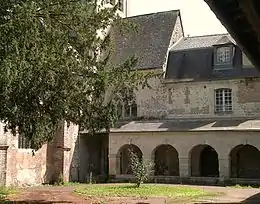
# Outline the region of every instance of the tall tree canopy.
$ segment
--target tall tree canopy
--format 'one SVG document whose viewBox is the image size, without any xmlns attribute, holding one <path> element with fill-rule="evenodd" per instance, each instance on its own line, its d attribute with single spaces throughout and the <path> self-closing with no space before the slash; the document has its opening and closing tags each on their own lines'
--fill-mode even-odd
<svg viewBox="0 0 260 204">
<path fill-rule="evenodd" d="M 103 128 L 109 129 L 116 119 L 115 105 L 121 93 L 129 87 L 134 87 L 144 82 L 147 76 L 132 70 L 137 60 L 133 57 L 121 64 L 112 66 L 109 62 L 111 47 L 109 35 L 105 38 L 99 33 L 114 25 L 122 25 L 122 20 L 116 14 L 116 8 L 102 8 L 93 0 L 84 1 L 80 0 L 2 0 L 0 11 L 0 119 L 6 124 L 6 129 L 11 130 L 13 134 L 22 134 L 31 142 L 32 148 L 38 149 L 46 142 L 52 139 L 59 122 L 64 121 L 72 122 L 91 132 L 94 132 Z"/>
</svg>

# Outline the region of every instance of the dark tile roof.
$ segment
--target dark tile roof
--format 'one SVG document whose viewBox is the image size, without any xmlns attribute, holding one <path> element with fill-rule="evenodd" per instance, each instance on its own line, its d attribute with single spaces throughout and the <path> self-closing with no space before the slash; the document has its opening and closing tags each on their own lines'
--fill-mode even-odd
<svg viewBox="0 0 260 204">
<path fill-rule="evenodd" d="M 215 45 L 229 43 L 227 42 L 232 42 L 233 44 L 237 44 L 236 43 L 232 37 L 228 34 L 218 34 L 216 35 L 209 35 L 201 36 L 189 37 L 185 37 L 176 44 L 173 46 L 172 46 L 170 50 L 173 51 L 187 50 L 192 49 L 207 48 L 211 47 Z"/>
<path fill-rule="evenodd" d="M 121 32 L 117 29 L 112 29 L 112 39 L 114 40 L 115 50 L 111 58 L 112 62 L 117 64 L 122 62 L 129 57 L 136 55 L 138 58 L 138 63 L 137 68 L 139 69 L 162 68 L 162 66 L 165 62 L 167 54 L 168 49 L 170 44 L 170 40 L 172 35 L 177 18 L 180 14 L 179 10 L 173 10 L 171 11 L 161 12 L 143 15 L 126 18 L 130 22 L 135 24 L 138 28 L 138 32 Z"/>
<path fill-rule="evenodd" d="M 237 43 L 243 47 L 243 50 L 259 70 L 260 72 L 260 51 L 259 46 L 260 48 L 260 42 L 259 38 L 260 34 L 259 25 L 259 20 L 256 20 L 260 14 L 259 9 L 259 0 L 251 1 L 244 1 L 246 3 L 240 3 L 243 1 L 234 0 L 204 0 L 215 14 L 221 22 L 227 29 L 231 35 L 235 38 Z"/>
<path fill-rule="evenodd" d="M 205 120 L 199 119 L 193 120 L 177 120 L 155 121 L 135 121 L 127 122 L 119 124 L 116 128 L 111 129 L 111 132 L 160 132 L 183 131 L 260 131 L 260 120 L 256 119 L 203 119 Z"/>
<path fill-rule="evenodd" d="M 241 49 L 237 46 L 235 41 L 230 35 L 226 34 L 217 34 L 219 35 L 214 35 L 191 37 L 186 37 L 182 39 L 176 44 L 171 47 L 169 52 L 166 71 L 166 75 L 165 76 L 166 80 L 172 80 L 188 79 L 191 81 L 206 81 L 211 80 L 232 79 L 246 77 L 259 77 L 260 73 L 255 67 L 243 69 L 242 62 L 242 53 Z M 228 44 L 232 42 L 235 46 L 235 50 L 233 60 L 233 64 L 231 69 L 215 70 L 214 67 L 214 46 L 224 44 Z"/>
</svg>

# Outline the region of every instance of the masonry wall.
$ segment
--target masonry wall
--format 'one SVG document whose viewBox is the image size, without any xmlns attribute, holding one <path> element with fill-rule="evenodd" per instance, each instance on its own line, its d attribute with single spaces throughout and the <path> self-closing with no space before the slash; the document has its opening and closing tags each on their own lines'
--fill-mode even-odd
<svg viewBox="0 0 260 204">
<path fill-rule="evenodd" d="M 17 186 L 32 185 L 41 184 L 46 182 L 50 179 L 52 172 L 47 171 L 51 164 L 48 164 L 48 160 L 46 156 L 47 154 L 47 144 L 45 145 L 39 150 L 33 154 L 31 149 L 18 149 L 18 136 L 9 135 L 9 146 L 7 151 L 6 176 L 6 185 L 13 185 Z"/>
<path fill-rule="evenodd" d="M 78 181 L 78 168 L 79 164 L 77 154 L 78 156 L 77 134 L 78 136 L 78 126 L 72 124 L 68 127 L 67 124 L 61 124 L 59 128 L 56 133 L 54 140 L 48 144 L 43 145 L 39 150 L 33 153 L 32 149 L 18 149 L 18 136 L 14 136 L 10 134 L 7 134 L 6 151 L 6 159 L 5 163 L 6 171 L 6 180 L 5 184 L 8 185 L 22 186 L 31 185 L 39 185 L 43 183 L 52 183 L 57 181 L 61 176 L 65 182 L 72 181 Z M 0 164 L 3 164 L 3 159 L 4 158 L 0 157 Z M 0 168 L 1 175 L 5 168 Z"/>
<path fill-rule="evenodd" d="M 247 80 L 243 79 L 231 80 L 196 82 L 178 82 L 164 83 L 158 78 L 150 79 L 151 89 L 141 89 L 136 93 L 138 108 L 138 116 L 141 117 L 162 119 L 165 118 L 194 118 L 198 117 L 202 118 L 227 117 L 236 117 L 259 116 L 260 112 L 260 95 L 259 91 L 260 87 L 260 79 Z M 217 115 L 214 111 L 214 105 L 215 101 L 214 96 L 214 90 L 220 88 L 232 88 L 233 111 L 232 114 L 226 115 Z"/>
<path fill-rule="evenodd" d="M 224 131 L 220 132 L 216 131 L 214 132 L 160 132 L 126 133 L 110 133 L 109 142 L 109 175 L 119 175 L 118 163 L 118 159 L 117 155 L 120 148 L 126 144 L 134 144 L 141 150 L 143 154 L 143 158 L 147 160 L 153 160 L 153 153 L 155 148 L 161 145 L 166 144 L 173 146 L 177 150 L 179 159 L 180 177 L 184 178 L 191 177 L 191 150 L 199 145 L 209 145 L 217 151 L 219 162 L 219 178 L 226 179 L 230 177 L 230 152 L 236 147 L 240 145 L 252 145 L 260 150 L 260 141 L 259 132 L 244 132 Z M 196 158 L 195 161 L 199 162 L 198 158 Z M 198 157 L 198 155 L 194 154 L 194 156 Z"/>
</svg>

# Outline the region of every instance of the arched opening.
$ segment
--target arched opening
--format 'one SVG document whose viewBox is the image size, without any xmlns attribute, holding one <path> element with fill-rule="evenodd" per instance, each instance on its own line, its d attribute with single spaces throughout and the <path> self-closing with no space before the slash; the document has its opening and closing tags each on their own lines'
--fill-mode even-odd
<svg viewBox="0 0 260 204">
<path fill-rule="evenodd" d="M 131 144 L 127 144 L 127 145 L 122 146 L 119 150 L 117 154 L 117 158 L 118 160 L 117 164 L 118 166 L 119 174 L 130 174 L 130 176 L 133 172 L 132 173 L 130 153 L 131 152 L 135 153 L 138 157 L 140 159 L 142 159 L 142 153 L 140 149 L 135 145 Z"/>
<path fill-rule="evenodd" d="M 249 145 L 240 145 L 231 150 L 230 155 L 231 177 L 234 178 L 243 178 L 260 179 L 260 152 L 256 147 Z"/>
<path fill-rule="evenodd" d="M 179 176 L 179 162 L 178 153 L 176 149 L 170 145 L 160 145 L 155 149 L 154 154 L 155 174 L 157 176 Z"/>
<path fill-rule="evenodd" d="M 208 145 L 198 145 L 191 150 L 190 157 L 191 176 L 196 177 L 219 177 L 219 166 L 218 155 L 215 149 Z"/>
</svg>

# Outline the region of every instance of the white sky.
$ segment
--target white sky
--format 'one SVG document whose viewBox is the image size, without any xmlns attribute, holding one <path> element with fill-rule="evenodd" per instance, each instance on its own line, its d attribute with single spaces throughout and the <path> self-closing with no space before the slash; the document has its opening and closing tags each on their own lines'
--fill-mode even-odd
<svg viewBox="0 0 260 204">
<path fill-rule="evenodd" d="M 164 11 L 171 10 L 180 9 L 182 19 L 184 28 L 185 36 L 189 35 L 192 36 L 211 34 L 226 33 L 226 29 L 222 26 L 221 22 L 217 19 L 215 15 L 204 1 L 205 0 L 128 0 L 128 16 L 138 15 L 143 14 Z"/>
</svg>

